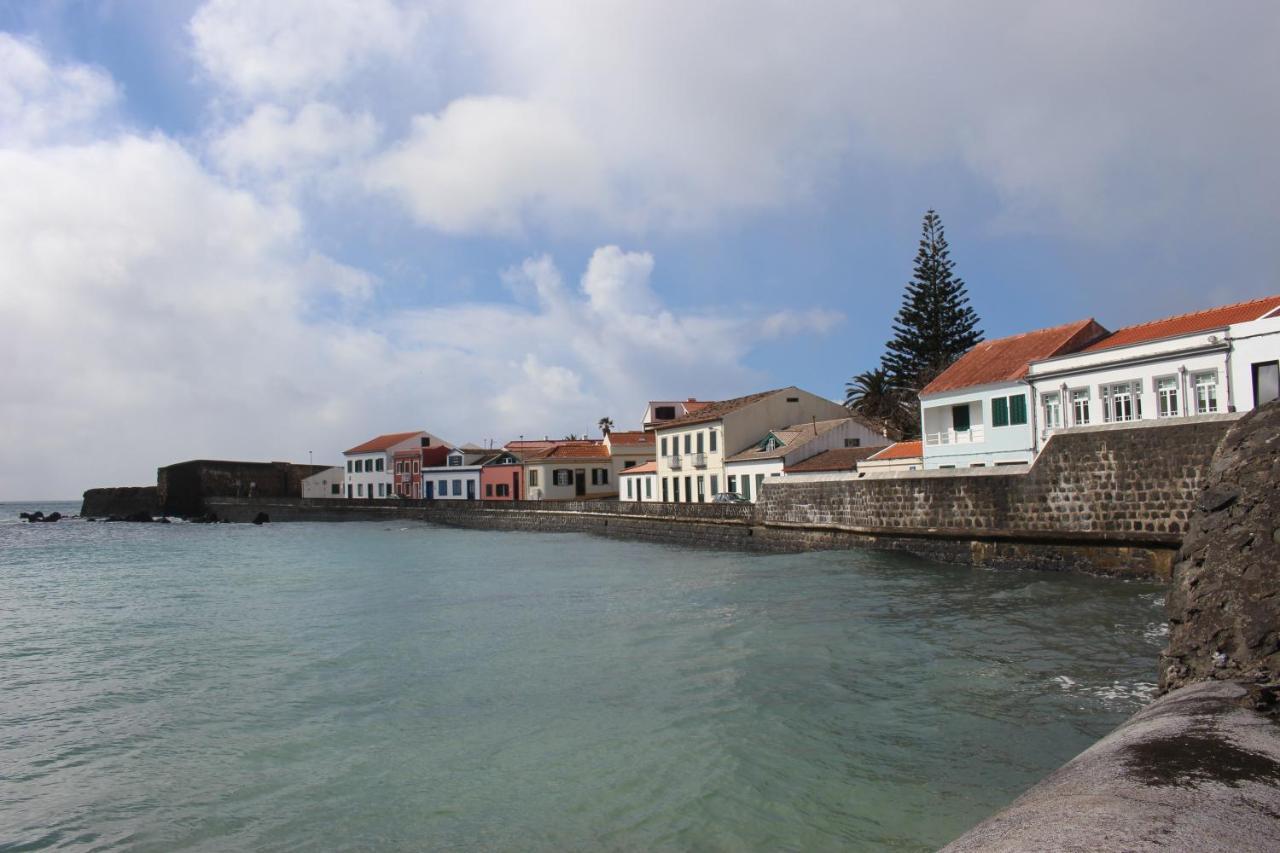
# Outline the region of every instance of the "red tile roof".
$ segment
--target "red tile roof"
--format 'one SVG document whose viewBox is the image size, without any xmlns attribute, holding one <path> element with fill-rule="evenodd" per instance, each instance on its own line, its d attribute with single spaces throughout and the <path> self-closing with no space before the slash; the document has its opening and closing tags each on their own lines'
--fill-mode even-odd
<svg viewBox="0 0 1280 853">
<path fill-rule="evenodd" d="M 1017 380 L 1026 375 L 1029 362 L 1082 349 L 1107 334 L 1107 330 L 1091 318 L 1072 323 L 978 343 L 919 392 L 924 395 L 950 391 L 997 382 Z"/>
<path fill-rule="evenodd" d="M 1259 319 L 1280 308 L 1280 294 L 1258 299 L 1160 319 L 1119 329 L 1108 336 L 1086 347 L 1086 351 L 1095 351 L 1201 332 L 1233 324 Z"/>
<path fill-rule="evenodd" d="M 836 471 L 851 471 L 855 469 L 858 462 L 866 459 L 880 449 L 876 447 L 861 447 L 857 448 L 837 448 L 824 451 L 804 460 L 785 467 L 783 472 L 790 473 Z"/>
<path fill-rule="evenodd" d="M 899 442 L 892 444 L 869 457 L 867 461 L 881 461 L 901 459 L 913 459 L 922 457 L 923 447 L 921 440 Z"/>
<path fill-rule="evenodd" d="M 627 445 L 653 445 L 655 440 L 652 433 L 641 431 L 621 431 L 619 432 L 611 432 L 609 436 L 610 444 Z"/>
<path fill-rule="evenodd" d="M 381 435 L 345 451 L 344 455 L 369 452 L 384 451 L 397 444 L 420 435 L 423 431 L 414 431 Z"/>
<path fill-rule="evenodd" d="M 620 472 L 620 475 L 655 473 L 657 470 L 657 463 L 655 459 L 648 462 L 628 468 Z"/>
<path fill-rule="evenodd" d="M 526 457 L 526 461 L 532 462 L 551 461 L 566 461 L 577 460 L 590 461 L 611 458 L 609 448 L 601 444 L 591 444 L 574 443 L 561 445 L 543 450 L 530 452 Z"/>
</svg>

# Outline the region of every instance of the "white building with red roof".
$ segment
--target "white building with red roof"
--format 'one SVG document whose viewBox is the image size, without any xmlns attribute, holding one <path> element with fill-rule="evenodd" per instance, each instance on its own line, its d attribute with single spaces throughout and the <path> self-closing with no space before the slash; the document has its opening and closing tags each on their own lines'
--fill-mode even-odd
<svg viewBox="0 0 1280 853">
<path fill-rule="evenodd" d="M 642 464 L 627 468 L 621 472 L 618 479 L 619 483 L 619 500 L 631 502 L 656 502 L 661 499 L 657 487 L 657 460 L 651 460 Z"/>
<path fill-rule="evenodd" d="M 395 458 L 397 453 L 417 448 L 430 448 L 449 443 L 428 432 L 422 430 L 381 435 L 344 451 L 345 463 L 344 478 L 347 498 L 360 499 L 390 498 L 395 496 Z"/>
<path fill-rule="evenodd" d="M 1036 403 L 1034 413 L 1039 446 L 1056 430 L 1087 426 L 1212 415 L 1247 410 L 1280 397 L 1280 295 L 1175 316 L 1119 329 L 1079 351 L 1032 360 L 1026 373 Z"/>
</svg>

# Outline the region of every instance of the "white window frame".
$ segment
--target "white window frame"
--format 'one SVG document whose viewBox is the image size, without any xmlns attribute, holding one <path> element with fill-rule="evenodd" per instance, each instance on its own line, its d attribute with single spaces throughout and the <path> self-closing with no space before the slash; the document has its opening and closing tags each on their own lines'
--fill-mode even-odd
<svg viewBox="0 0 1280 853">
<path fill-rule="evenodd" d="M 1206 414 L 1219 412 L 1221 406 L 1218 391 L 1218 370 L 1198 371 L 1193 376 L 1193 383 L 1196 414 Z"/>
<path fill-rule="evenodd" d="M 1042 407 L 1044 411 L 1045 429 L 1060 429 L 1063 425 L 1062 395 L 1059 391 L 1042 393 Z"/>
<path fill-rule="evenodd" d="M 1071 401 L 1072 425 L 1090 425 L 1091 421 L 1091 395 L 1088 388 L 1070 389 Z M 1084 418 L 1080 417 L 1082 411 Z"/>
<path fill-rule="evenodd" d="M 1157 406 L 1157 419 L 1164 418 L 1176 417 L 1181 414 L 1180 403 L 1180 378 L 1176 375 L 1157 376 L 1154 381 Z"/>
</svg>

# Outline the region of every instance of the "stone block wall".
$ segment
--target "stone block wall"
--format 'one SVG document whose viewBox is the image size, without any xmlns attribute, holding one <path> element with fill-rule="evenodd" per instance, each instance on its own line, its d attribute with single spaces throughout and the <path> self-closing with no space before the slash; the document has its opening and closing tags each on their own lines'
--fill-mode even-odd
<svg viewBox="0 0 1280 853">
<path fill-rule="evenodd" d="M 915 476 L 804 483 L 766 482 L 758 516 L 763 524 L 827 525 L 878 534 L 905 532 L 1026 538 L 1096 539 L 1132 543 L 1152 542 L 1176 545 L 1181 538 L 1214 453 L 1235 416 L 1221 416 L 1184 421 L 1070 431 L 1053 436 L 1029 472 L 1006 474 L 997 468 L 911 473 Z"/>
<path fill-rule="evenodd" d="M 157 471 L 157 485 L 160 505 L 167 515 L 193 516 L 206 512 L 205 499 L 211 497 L 301 497 L 301 479 L 323 470 L 326 466 L 303 465 L 281 462 L 254 462 L 211 460 L 193 460 L 162 467 Z"/>
</svg>

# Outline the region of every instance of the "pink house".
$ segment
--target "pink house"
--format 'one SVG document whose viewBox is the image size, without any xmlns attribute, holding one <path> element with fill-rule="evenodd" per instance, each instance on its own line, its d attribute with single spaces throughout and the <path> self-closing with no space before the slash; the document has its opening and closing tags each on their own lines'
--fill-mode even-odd
<svg viewBox="0 0 1280 853">
<path fill-rule="evenodd" d="M 486 501 L 513 501 L 525 499 L 523 475 L 523 465 L 517 454 L 507 451 L 496 454 L 491 458 L 480 462 L 480 498 Z"/>
</svg>

